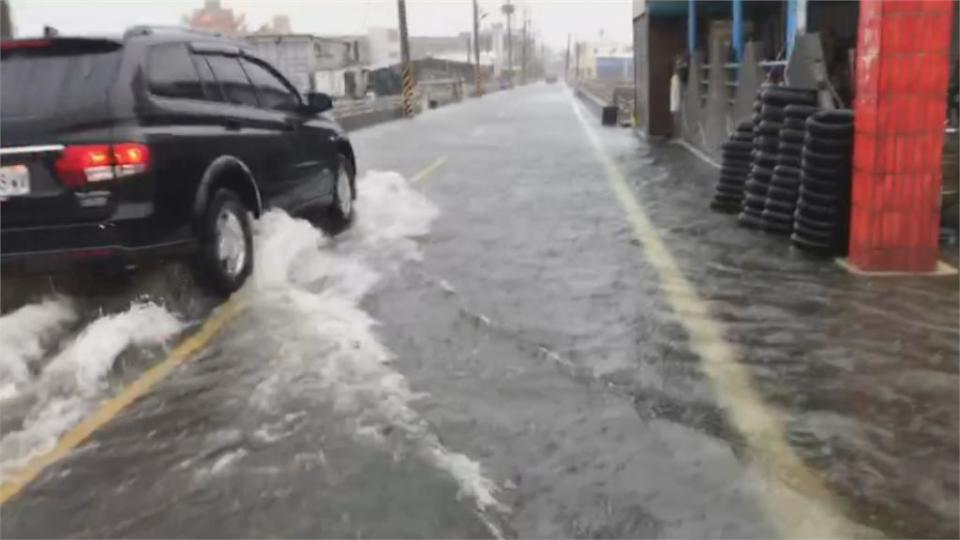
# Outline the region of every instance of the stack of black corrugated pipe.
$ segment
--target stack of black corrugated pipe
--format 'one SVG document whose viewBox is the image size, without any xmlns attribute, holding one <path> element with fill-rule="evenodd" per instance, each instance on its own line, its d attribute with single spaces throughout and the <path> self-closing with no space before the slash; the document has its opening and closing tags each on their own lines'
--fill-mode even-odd
<svg viewBox="0 0 960 540">
<path fill-rule="evenodd" d="M 745 184 L 745 195 L 738 223 L 746 227 L 761 228 L 766 224 L 762 216 L 766 206 L 768 192 L 774 171 L 778 163 L 780 148 L 780 131 L 784 128 L 785 107 L 789 105 L 816 105 L 816 95 L 814 91 L 789 87 L 778 86 L 762 88 L 758 101 L 759 111 L 754 117 L 755 124 L 754 137 L 754 159 L 749 177 Z"/>
<path fill-rule="evenodd" d="M 805 121 L 807 117 L 817 111 L 817 107 L 806 105 L 787 105 L 784 109 L 783 127 L 780 132 L 777 164 L 774 168 L 767 195 L 762 217 L 765 231 L 788 236 L 793 232 L 795 212 L 800 182 L 802 153 L 805 130 Z"/>
<path fill-rule="evenodd" d="M 758 91 L 754 106 L 754 113 L 752 117 L 753 131 L 753 148 L 751 152 L 751 166 L 744 185 L 744 197 L 738 218 L 738 222 L 743 226 L 756 227 L 760 226 L 760 218 L 763 208 L 761 204 L 758 209 L 756 203 L 756 194 L 760 189 L 755 178 L 755 170 L 758 164 L 757 160 L 759 153 L 757 146 L 760 137 L 759 128 L 763 120 L 761 113 L 762 109 L 762 94 L 769 86 L 765 86 Z"/>
<path fill-rule="evenodd" d="M 806 130 L 802 155 L 801 179 L 792 240 L 793 245 L 803 249 L 829 255 L 846 253 L 849 221 L 852 150 L 853 142 L 853 112 L 849 110 L 819 111 L 809 117 L 805 124 Z"/>
<path fill-rule="evenodd" d="M 722 154 L 723 158 L 720 178 L 719 178 L 714 196 L 710 204 L 710 208 L 716 211 L 726 213 L 736 213 L 740 211 L 743 197 L 744 183 L 750 170 L 752 160 L 753 134 L 753 124 L 750 120 L 740 124 L 729 140 L 722 145 Z"/>
</svg>

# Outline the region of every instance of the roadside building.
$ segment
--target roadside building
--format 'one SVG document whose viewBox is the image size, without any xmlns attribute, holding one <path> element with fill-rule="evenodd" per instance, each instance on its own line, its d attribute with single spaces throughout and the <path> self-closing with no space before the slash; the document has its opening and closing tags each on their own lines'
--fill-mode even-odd
<svg viewBox="0 0 960 540">
<path fill-rule="evenodd" d="M 948 109 L 957 108 L 955 88 L 947 91 L 952 71 L 956 74 L 958 3 L 953 1 L 841 0 L 724 1 L 633 0 L 634 53 L 634 113 L 636 129 L 650 137 L 680 137 L 719 161 L 722 145 L 737 125 L 752 118 L 758 90 L 766 83 L 783 84 L 817 91 L 821 107 L 851 109 L 856 116 L 852 155 L 853 163 L 850 217 L 850 264 L 866 271 L 932 272 L 937 262 L 937 232 L 941 218 L 940 209 L 947 202 L 943 189 L 944 130 Z"/>
<path fill-rule="evenodd" d="M 293 34 L 290 17 L 286 15 L 278 14 L 273 16 L 271 22 L 261 26 L 255 33 L 260 34 Z"/>
<path fill-rule="evenodd" d="M 245 38 L 249 48 L 254 52 L 278 68 L 300 92 L 321 91 L 337 97 L 362 97 L 366 92 L 366 71 L 362 66 L 358 41 L 345 41 L 306 34 L 273 34 L 260 33 L 250 35 Z"/>
<path fill-rule="evenodd" d="M 608 40 L 599 40 L 595 41 L 582 41 L 577 43 L 575 49 L 575 60 L 573 68 L 576 72 L 577 79 L 599 79 L 598 58 L 603 58 L 603 69 L 607 77 L 623 71 L 622 64 L 625 58 L 633 58 L 633 52 L 630 47 L 631 46 Z M 632 68 L 628 69 L 632 73 Z"/>
<path fill-rule="evenodd" d="M 367 35 L 370 53 L 369 63 L 373 66 L 386 66 L 400 61 L 400 41 L 399 30 L 395 28 L 369 28 Z"/>
<path fill-rule="evenodd" d="M 683 83 L 684 94 L 696 93 L 700 99 L 700 110 L 690 107 L 696 100 L 681 102 L 682 117 L 700 126 L 689 126 L 691 131 L 708 131 L 706 146 L 713 147 L 720 136 L 724 137 L 734 123 L 749 115 L 749 111 L 733 106 L 751 101 L 756 88 L 743 87 L 742 72 L 756 70 L 759 80 L 781 81 L 797 36 L 814 34 L 818 36 L 816 56 L 823 59 L 827 79 L 842 99 L 849 104 L 852 97 L 852 63 L 856 40 L 860 1 L 852 0 L 797 0 L 763 1 L 744 0 L 716 1 L 634 0 L 634 54 L 636 97 L 635 102 L 638 127 L 653 136 L 682 135 L 682 126 L 670 112 L 670 80 L 676 72 Z M 716 110 L 707 110 L 707 103 L 725 104 Z M 739 101 L 735 97 L 741 93 L 750 95 Z M 711 77 L 717 78 L 717 84 L 711 85 Z"/>
<path fill-rule="evenodd" d="M 205 0 L 203 8 L 194 10 L 191 15 L 183 17 L 183 23 L 187 26 L 194 29 L 216 32 L 229 37 L 240 37 L 247 33 L 246 24 L 243 15 L 236 15 L 232 9 L 222 7 L 220 0 Z"/>
<path fill-rule="evenodd" d="M 595 57 L 595 68 L 596 78 L 603 81 L 631 81 L 633 78 L 633 55 L 631 51 L 630 53 L 620 53 L 599 55 Z"/>
</svg>

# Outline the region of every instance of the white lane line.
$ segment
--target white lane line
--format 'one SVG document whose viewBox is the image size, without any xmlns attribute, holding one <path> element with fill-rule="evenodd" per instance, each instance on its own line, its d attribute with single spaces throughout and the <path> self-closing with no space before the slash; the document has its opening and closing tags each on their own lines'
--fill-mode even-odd
<svg viewBox="0 0 960 540">
<path fill-rule="evenodd" d="M 672 139 L 670 142 L 678 145 L 684 148 L 706 163 L 718 169 L 721 169 L 721 164 L 714 160 L 705 153 L 688 142 L 682 139 Z"/>
<path fill-rule="evenodd" d="M 663 292 L 676 317 L 687 333 L 691 350 L 700 357 L 703 370 L 710 380 L 715 395 L 731 422 L 744 437 L 754 458 L 751 463 L 761 471 L 762 485 L 757 486 L 759 504 L 785 538 L 849 538 L 855 534 L 855 528 L 833 510 L 838 508 L 833 495 L 818 474 L 806 466 L 789 445 L 782 420 L 770 405 L 764 403 L 751 384 L 751 374 L 739 360 L 740 352 L 725 340 L 725 331 L 722 324 L 711 317 L 707 304 L 684 276 L 680 266 L 664 243 L 623 174 L 608 154 L 585 118 L 578 103 L 571 97 L 571 105 L 585 132 L 636 237 L 642 245 L 646 259 L 656 271 Z"/>
</svg>

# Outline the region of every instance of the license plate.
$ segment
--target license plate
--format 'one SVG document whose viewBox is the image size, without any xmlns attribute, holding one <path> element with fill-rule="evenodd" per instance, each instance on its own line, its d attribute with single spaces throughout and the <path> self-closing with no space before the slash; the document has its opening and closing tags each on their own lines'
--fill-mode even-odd
<svg viewBox="0 0 960 540">
<path fill-rule="evenodd" d="M 0 167 L 0 197 L 4 198 L 14 196 L 24 195 L 30 193 L 30 179 L 28 167 L 23 164 Z"/>
</svg>

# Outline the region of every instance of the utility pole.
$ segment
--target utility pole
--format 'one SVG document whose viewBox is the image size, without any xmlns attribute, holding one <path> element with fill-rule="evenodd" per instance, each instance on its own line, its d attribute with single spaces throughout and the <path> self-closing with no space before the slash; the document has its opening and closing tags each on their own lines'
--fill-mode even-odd
<svg viewBox="0 0 960 540">
<path fill-rule="evenodd" d="M 479 17 L 478 0 L 473 0 L 473 34 L 474 50 L 475 76 L 475 96 L 479 97 L 479 96 L 483 95 L 483 86 L 481 78 L 480 52 Z"/>
<path fill-rule="evenodd" d="M 579 81 L 580 75 L 580 53 L 581 43 L 578 41 L 575 45 L 575 81 Z"/>
<path fill-rule="evenodd" d="M 537 75 L 538 77 L 542 77 L 545 75 L 547 62 L 545 48 L 545 44 L 541 41 L 540 47 L 539 62 L 539 67 Z"/>
<path fill-rule="evenodd" d="M 527 68 L 528 46 L 528 36 L 527 32 L 528 28 L 528 14 L 526 10 L 524 10 L 524 14 L 522 30 L 521 59 L 521 84 L 527 84 Z"/>
<path fill-rule="evenodd" d="M 405 0 L 398 0 L 398 11 L 402 69 L 402 94 L 404 115 L 409 118 L 414 116 L 415 110 L 415 78 L 410 57 L 409 43 L 406 16 Z"/>
<path fill-rule="evenodd" d="M 564 80 L 568 81 L 569 77 L 570 57 L 570 53 L 571 35 L 569 32 L 567 38 L 567 43 L 564 68 Z"/>
<path fill-rule="evenodd" d="M 7 0 L 0 0 L 0 38 L 5 39 L 12 39 L 14 35 L 12 19 L 9 5 Z"/>
<path fill-rule="evenodd" d="M 507 68 L 509 80 L 513 82 L 513 66 L 512 43 L 512 18 L 515 8 L 510 2 L 510 0 L 506 0 L 506 2 L 502 7 L 502 12 L 506 15 L 507 21 Z"/>
</svg>

